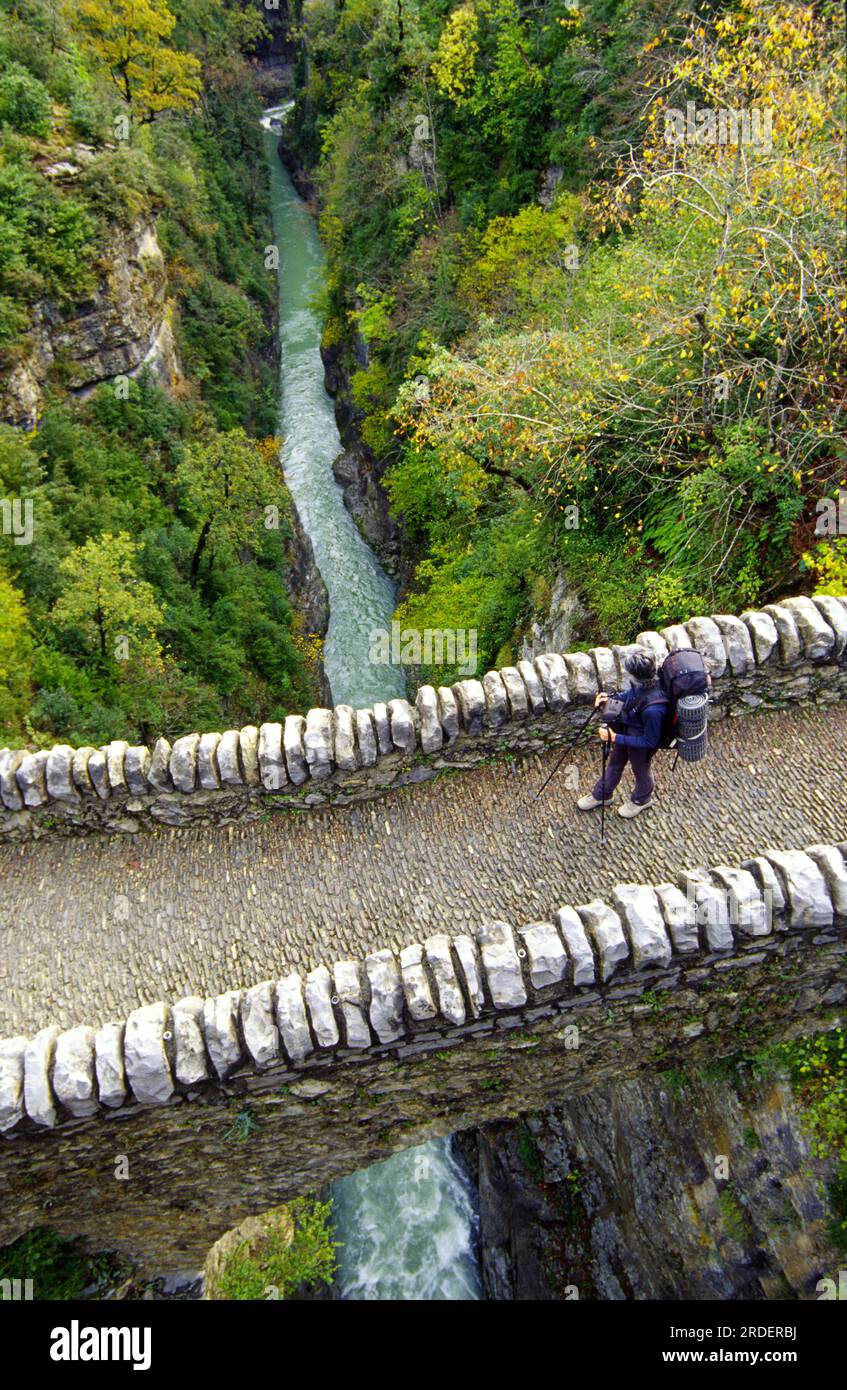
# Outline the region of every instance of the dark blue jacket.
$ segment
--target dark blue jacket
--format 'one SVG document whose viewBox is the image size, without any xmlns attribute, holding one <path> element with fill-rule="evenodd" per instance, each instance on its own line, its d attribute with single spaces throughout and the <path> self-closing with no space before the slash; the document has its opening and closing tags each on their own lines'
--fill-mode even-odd
<svg viewBox="0 0 847 1390">
<path fill-rule="evenodd" d="M 660 690 L 657 681 L 647 692 L 644 686 L 633 685 L 623 696 L 625 704 L 623 713 L 616 723 L 616 746 L 653 751 L 657 749 L 660 741 L 667 703 L 664 699 L 651 703 L 639 711 L 638 704 L 647 693 L 652 697 Z"/>
</svg>

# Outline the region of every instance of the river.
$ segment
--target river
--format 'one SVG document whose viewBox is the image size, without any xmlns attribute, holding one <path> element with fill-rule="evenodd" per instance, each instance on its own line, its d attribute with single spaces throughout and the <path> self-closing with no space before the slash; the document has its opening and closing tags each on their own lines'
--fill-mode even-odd
<svg viewBox="0 0 847 1390">
<path fill-rule="evenodd" d="M 274 235 L 279 254 L 279 315 L 281 356 L 280 423 L 284 474 L 329 594 L 330 618 L 323 658 L 334 701 L 361 707 L 405 693 L 403 668 L 373 664 L 369 659 L 371 630 L 390 627 L 396 591 L 348 514 L 330 465 L 342 449 L 331 400 L 326 391 L 319 349 L 321 325 L 311 305 L 322 284 L 323 252 L 314 221 L 277 156 L 278 135 L 269 122 L 285 115 L 286 106 L 267 110 L 263 122 L 270 175 Z M 333 1210 L 339 1249 L 338 1288 L 343 1299 L 390 1300 L 479 1299 L 480 1291 L 476 1255 L 476 1213 L 470 1180 L 446 1139 L 399 1153 L 384 1162 L 340 1180 L 333 1189 Z"/>
</svg>

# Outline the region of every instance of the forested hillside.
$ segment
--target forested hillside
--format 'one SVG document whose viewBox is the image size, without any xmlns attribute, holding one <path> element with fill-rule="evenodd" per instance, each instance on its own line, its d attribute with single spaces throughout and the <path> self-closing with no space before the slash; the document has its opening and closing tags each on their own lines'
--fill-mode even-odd
<svg viewBox="0 0 847 1390">
<path fill-rule="evenodd" d="M 250 52 L 266 32 L 259 10 L 226 0 L 79 0 L 0 0 L 0 376 L 6 388 L 27 365 L 40 326 L 76 326 L 77 346 L 86 347 L 87 317 L 104 297 L 102 286 L 135 243 L 157 239 L 165 258 L 162 300 L 179 367 L 166 390 L 152 369 L 121 377 L 118 368 L 91 372 L 111 378 L 82 401 L 69 394 L 73 365 L 59 352 L 46 373 L 37 430 L 0 425 L 0 497 L 6 500 L 0 546 L 0 734 L 5 741 L 51 744 L 152 736 L 279 715 L 316 699 L 307 643 L 296 628 L 286 584 L 292 513 L 277 461 L 273 326 L 276 284 L 263 259 L 269 236 L 266 171 Z M 140 261 L 152 297 L 159 261 Z"/>
<path fill-rule="evenodd" d="M 482 668 L 513 656 L 528 622 L 544 613 L 557 571 L 582 602 L 581 640 L 618 636 L 701 612 L 733 610 L 815 586 L 845 592 L 847 537 L 820 529 L 821 502 L 846 487 L 843 442 L 844 319 L 843 22 L 840 5 L 758 0 L 706 5 L 697 16 L 659 0 L 468 0 L 451 5 L 439 0 L 319 0 L 302 8 L 298 100 L 285 138 L 315 177 L 331 270 L 326 299 L 328 348 L 343 346 L 365 445 L 390 464 L 384 482 L 408 532 L 416 566 L 411 593 L 397 615 L 414 628 L 478 628 Z M 718 123 L 728 110 L 748 119 L 746 128 Z M 368 345 L 367 366 L 352 351 L 356 334 Z"/>
</svg>

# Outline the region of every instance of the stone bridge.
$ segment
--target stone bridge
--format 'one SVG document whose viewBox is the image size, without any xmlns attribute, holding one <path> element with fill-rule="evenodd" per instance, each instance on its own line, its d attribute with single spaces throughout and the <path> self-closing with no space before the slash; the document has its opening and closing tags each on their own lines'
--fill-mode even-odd
<svg viewBox="0 0 847 1390">
<path fill-rule="evenodd" d="M 646 1067 L 662 1069 L 833 1023 L 845 993 L 847 791 L 842 767 L 847 730 L 847 600 L 788 600 L 761 613 L 700 619 L 639 638 L 661 651 L 688 643 L 702 648 L 715 678 L 710 759 L 672 772 L 664 754 L 657 806 L 630 824 L 610 814 L 602 853 L 597 818 L 572 806 L 596 774 L 595 742 L 576 750 L 540 801 L 533 796 L 564 737 L 584 719 L 595 689 L 620 684 L 625 647 L 547 657 L 442 690 L 368 711 L 314 711 L 296 723 L 186 739 L 150 750 L 108 749 L 0 756 L 7 843 L 1 850 L 3 957 L 0 1089 L 4 1190 L 0 1242 L 41 1221 L 96 1243 L 99 1231 L 151 1269 L 195 1267 L 214 1238 L 243 1217 L 426 1138 L 544 1104 Z"/>
</svg>

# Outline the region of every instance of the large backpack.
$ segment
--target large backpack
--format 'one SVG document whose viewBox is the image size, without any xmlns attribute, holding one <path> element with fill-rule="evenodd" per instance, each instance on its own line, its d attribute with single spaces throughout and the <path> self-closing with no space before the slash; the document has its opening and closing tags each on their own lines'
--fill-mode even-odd
<svg viewBox="0 0 847 1390">
<path fill-rule="evenodd" d="M 708 672 L 702 655 L 694 649 L 684 649 L 670 652 L 663 662 L 658 672 L 660 691 L 648 703 L 663 699 L 666 705 L 659 748 L 669 748 L 674 745 L 678 732 L 678 701 L 685 696 L 696 695 L 707 695 L 710 685 Z"/>
</svg>

